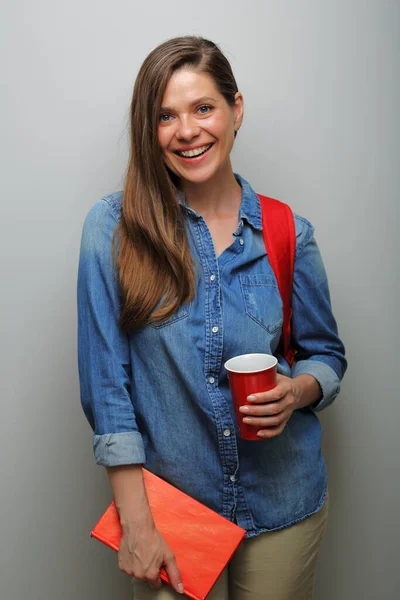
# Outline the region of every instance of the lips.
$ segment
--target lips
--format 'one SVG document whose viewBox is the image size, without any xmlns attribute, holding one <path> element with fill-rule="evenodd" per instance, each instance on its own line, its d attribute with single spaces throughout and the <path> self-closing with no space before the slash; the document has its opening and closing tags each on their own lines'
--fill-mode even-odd
<svg viewBox="0 0 400 600">
<path fill-rule="evenodd" d="M 212 147 L 213 143 L 205 145 L 199 147 L 187 150 L 175 151 L 176 154 L 186 159 L 195 158 L 196 158 L 204 154 Z"/>
</svg>

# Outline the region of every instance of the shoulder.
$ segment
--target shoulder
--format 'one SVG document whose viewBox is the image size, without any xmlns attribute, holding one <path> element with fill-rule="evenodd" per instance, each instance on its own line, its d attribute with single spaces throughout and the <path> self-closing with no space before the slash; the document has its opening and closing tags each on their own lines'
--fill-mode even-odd
<svg viewBox="0 0 400 600">
<path fill-rule="evenodd" d="M 296 257 L 312 238 L 314 233 L 314 227 L 307 219 L 299 215 L 292 210 L 289 204 L 279 199 L 271 198 L 281 204 L 288 206 L 293 214 L 296 234 Z M 248 197 L 251 201 L 251 207 L 256 206 L 257 213 L 253 212 L 255 216 L 255 223 L 262 223 L 262 216 L 260 200 L 264 195 L 256 193 L 247 181 L 237 173 L 235 173 L 235 177 L 239 182 L 243 191 L 243 201 Z"/>
<path fill-rule="evenodd" d="M 305 218 L 301 216 L 296 213 L 293 213 L 296 235 L 296 256 L 298 256 L 309 241 L 313 238 L 314 232 L 314 226 Z"/>
<path fill-rule="evenodd" d="M 112 238 L 119 222 L 122 209 L 122 192 L 117 192 L 112 194 L 105 196 L 95 203 L 90 209 L 84 221 L 82 235 L 82 249 L 98 249 L 108 243 Z"/>
<path fill-rule="evenodd" d="M 272 199 L 277 202 L 277 206 L 279 205 L 284 206 L 292 212 L 295 227 L 296 245 L 296 258 L 300 254 L 309 241 L 312 240 L 314 233 L 314 226 L 305 218 L 294 212 L 290 206 L 286 202 L 276 199 Z M 280 218 L 285 218 L 283 211 Z"/>
<path fill-rule="evenodd" d="M 95 203 L 91 208 L 85 220 L 85 222 L 97 221 L 111 216 L 118 224 L 122 210 L 122 190 L 105 196 Z"/>
<path fill-rule="evenodd" d="M 121 217 L 122 207 L 122 200 L 123 194 L 121 190 L 112 194 L 107 195 L 100 200 L 100 203 L 104 204 L 108 206 L 109 210 L 117 223 Z"/>
</svg>

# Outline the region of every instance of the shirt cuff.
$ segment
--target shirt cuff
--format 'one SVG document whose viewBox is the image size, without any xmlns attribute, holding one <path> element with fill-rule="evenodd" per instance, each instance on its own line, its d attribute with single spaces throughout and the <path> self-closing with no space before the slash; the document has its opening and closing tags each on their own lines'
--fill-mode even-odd
<svg viewBox="0 0 400 600">
<path fill-rule="evenodd" d="M 95 458 L 97 464 L 109 467 L 133 464 L 145 464 L 145 455 L 142 437 L 139 432 L 131 431 L 133 432 L 113 433 L 93 436 L 93 446 Z"/>
<path fill-rule="evenodd" d="M 320 385 L 322 392 L 322 398 L 318 401 L 319 402 L 309 407 L 315 412 L 321 411 L 330 405 L 334 400 L 340 391 L 340 381 L 335 371 L 329 366 L 322 362 L 311 360 L 302 360 L 294 364 L 292 371 L 292 378 L 302 374 L 308 374 L 314 377 Z"/>
</svg>

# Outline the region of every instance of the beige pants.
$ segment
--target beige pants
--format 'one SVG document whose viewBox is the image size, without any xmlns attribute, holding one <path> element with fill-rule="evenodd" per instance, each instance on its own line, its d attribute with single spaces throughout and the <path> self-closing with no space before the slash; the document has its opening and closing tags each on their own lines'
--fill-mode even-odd
<svg viewBox="0 0 400 600">
<path fill-rule="evenodd" d="M 312 600 L 314 596 L 315 567 L 320 544 L 326 528 L 328 513 L 328 498 L 321 510 L 304 521 L 284 530 L 262 534 L 256 537 L 244 540 L 208 596 L 206 600 Z M 153 590 L 144 582 L 133 580 L 133 600 L 176 600 L 182 597 L 165 584 L 157 591 Z"/>
</svg>

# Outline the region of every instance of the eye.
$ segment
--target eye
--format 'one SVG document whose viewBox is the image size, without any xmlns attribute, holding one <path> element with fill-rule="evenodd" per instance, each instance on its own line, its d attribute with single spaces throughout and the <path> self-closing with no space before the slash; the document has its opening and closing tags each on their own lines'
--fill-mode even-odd
<svg viewBox="0 0 400 600">
<path fill-rule="evenodd" d="M 202 115 L 208 114 L 211 111 L 213 107 L 210 105 L 202 105 L 196 110 Z"/>
<path fill-rule="evenodd" d="M 160 115 L 159 119 L 160 123 L 168 123 L 171 119 L 172 117 L 173 116 L 167 113 L 164 113 Z"/>
</svg>

